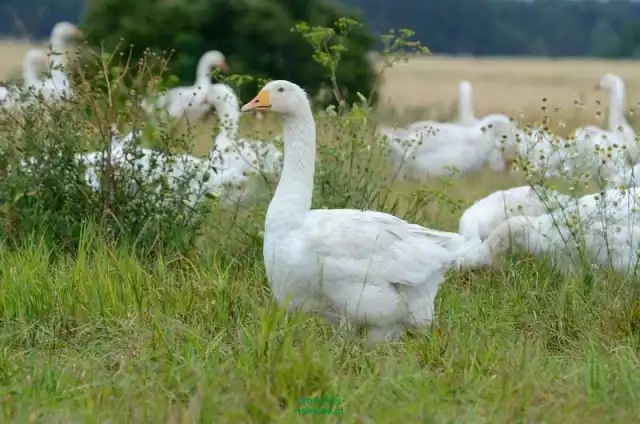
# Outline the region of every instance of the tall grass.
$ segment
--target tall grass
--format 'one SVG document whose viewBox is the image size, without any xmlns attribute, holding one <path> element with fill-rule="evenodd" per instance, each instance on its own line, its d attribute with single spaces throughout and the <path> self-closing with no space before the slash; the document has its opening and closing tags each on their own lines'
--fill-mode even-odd
<svg viewBox="0 0 640 424">
<path fill-rule="evenodd" d="M 273 302 L 265 282 L 260 252 L 257 248 L 242 264 L 225 264 L 210 257 L 196 261 L 138 258 L 130 248 L 109 246 L 85 232 L 75 257 L 51 261 L 51 252 L 38 241 L 0 257 L 0 291 L 0 367 L 3 422 L 275 422 L 330 421 L 337 417 L 318 414 L 327 405 L 313 404 L 315 396 L 340 398 L 341 404 L 333 409 L 345 422 L 420 421 L 508 422 L 527 421 L 633 422 L 638 412 L 636 394 L 640 385 L 637 354 L 640 313 L 636 287 L 613 277 L 587 288 L 582 280 L 565 281 L 536 261 L 508 262 L 502 270 L 465 276 L 452 274 L 439 296 L 435 327 L 409 335 L 402 341 L 366 350 L 358 337 L 334 331 L 315 317 L 283 313 Z"/>
<path fill-rule="evenodd" d="M 283 311 L 272 299 L 263 268 L 261 233 L 270 192 L 247 208 L 225 208 L 210 199 L 198 213 L 202 219 L 194 224 L 178 219 L 184 211 L 163 211 L 144 206 L 157 200 L 154 189 L 143 194 L 133 204 L 126 190 L 90 193 L 78 176 L 84 171 L 71 160 L 76 151 L 106 142 L 99 131 L 116 118 L 128 128 L 140 120 L 134 113 L 108 114 L 111 97 L 89 90 L 51 121 L 43 111 L 29 114 L 30 126 L 6 117 L 2 129 L 4 156 L 2 223 L 5 230 L 0 259 L 0 411 L 1 422 L 73 423 L 78 422 L 220 423 L 267 422 L 582 422 L 635 422 L 640 412 L 637 400 L 640 384 L 638 361 L 640 310 L 637 285 L 619 276 L 599 273 L 589 279 L 562 277 L 544 262 L 527 257 L 506 257 L 493 269 L 469 273 L 452 272 L 438 296 L 434 327 L 410 332 L 400 341 L 366 349 L 357 333 L 331 328 L 316 317 Z M 319 145 L 314 207 L 349 207 L 385 210 L 426 226 L 454 231 L 462 208 L 486 192 L 522 183 L 522 177 L 497 178 L 491 173 L 436 181 L 422 187 L 398 182 L 385 166 L 383 147 L 373 139 L 371 123 L 372 110 L 366 102 L 348 109 L 318 113 Z M 47 153 L 51 174 L 6 174 L 8 166 L 27 156 L 45 157 Z M 139 245 L 144 223 L 155 218 L 166 224 L 146 233 L 151 242 L 165 236 L 166 243 L 193 229 L 193 236 L 177 244 Z M 167 135 L 164 151 L 185 150 L 193 141 L 187 133 L 186 140 Z M 268 118 L 266 129 L 255 136 L 265 138 L 272 127 Z M 122 233 L 113 233 L 113 225 L 124 222 Z M 22 204 L 20 194 L 30 194 L 32 201 Z M 129 213 L 138 219 L 126 221 Z"/>
</svg>

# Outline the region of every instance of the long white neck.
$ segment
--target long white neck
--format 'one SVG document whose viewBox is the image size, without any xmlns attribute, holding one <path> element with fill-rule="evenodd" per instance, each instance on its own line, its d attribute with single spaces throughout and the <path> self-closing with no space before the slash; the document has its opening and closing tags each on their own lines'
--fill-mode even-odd
<svg viewBox="0 0 640 424">
<path fill-rule="evenodd" d="M 458 118 L 461 123 L 473 123 L 476 119 L 473 110 L 473 90 L 471 85 L 468 81 L 464 81 L 459 84 L 458 107 Z"/>
<path fill-rule="evenodd" d="M 624 116 L 624 84 L 622 80 L 616 80 L 616 84 L 610 89 L 609 96 L 610 97 L 609 104 L 609 114 L 608 118 L 609 124 L 609 130 L 613 132 L 620 132 L 619 127 L 629 126 Z"/>
<path fill-rule="evenodd" d="M 68 45 L 65 41 L 62 40 L 57 37 L 53 37 L 51 41 L 51 48 L 52 52 L 51 57 L 51 62 L 52 72 L 56 72 L 65 71 L 68 63 L 68 59 L 67 55 Z"/>
<path fill-rule="evenodd" d="M 222 143 L 233 144 L 237 139 L 240 116 L 240 112 L 238 108 L 234 107 L 234 105 L 224 102 L 226 104 L 216 107 L 216 112 L 220 126 L 219 135 L 217 139 Z"/>
<path fill-rule="evenodd" d="M 316 144 L 316 125 L 311 111 L 308 107 L 300 111 L 298 116 L 289 116 L 283 115 L 282 123 L 284 136 L 284 161 L 280 179 L 273 198 L 269 206 L 266 217 L 266 226 L 281 225 L 287 227 L 295 227 L 301 224 L 306 214 L 311 209 L 315 166 Z"/>
<path fill-rule="evenodd" d="M 203 85 L 207 85 L 211 84 L 210 73 L 210 65 L 206 59 L 201 58 L 197 64 L 196 75 L 196 84 Z"/>
<path fill-rule="evenodd" d="M 36 87 L 41 84 L 42 81 L 40 79 L 37 71 L 35 68 L 35 62 L 28 60 L 26 60 L 23 66 L 23 73 L 24 85 L 27 89 L 30 87 Z"/>
</svg>

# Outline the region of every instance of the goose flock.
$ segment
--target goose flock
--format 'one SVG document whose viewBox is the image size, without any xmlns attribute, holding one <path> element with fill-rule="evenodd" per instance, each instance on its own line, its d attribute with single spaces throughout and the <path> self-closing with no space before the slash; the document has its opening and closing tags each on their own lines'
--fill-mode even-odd
<svg viewBox="0 0 640 424">
<path fill-rule="evenodd" d="M 419 121 L 404 128 L 377 128 L 377 141 L 387 148 L 389 164 L 401 179 L 421 181 L 453 172 L 468 173 L 487 167 L 498 173 L 511 171 L 514 163 L 534 174 L 572 180 L 594 179 L 608 186 L 599 193 L 578 197 L 534 184 L 496 192 L 476 202 L 462 214 L 457 233 L 422 227 L 383 212 L 351 209 L 311 209 L 316 158 L 316 124 L 307 92 L 293 82 L 278 80 L 267 83 L 254 98 L 243 106 L 229 85 L 211 83 L 209 74 L 213 68 L 228 68 L 222 52 L 206 52 L 198 63 L 195 85 L 166 91 L 141 101 L 141 107 L 150 115 L 161 111 L 173 119 L 199 120 L 212 107 L 222 124 L 207 160 L 184 154 L 170 165 L 161 152 L 146 148 L 126 149 L 141 134 L 136 130 L 122 137 L 113 127 L 110 151 L 78 154 L 77 159 L 87 166 L 85 182 L 96 191 L 100 189 L 99 164 L 107 155 L 121 167 L 128 163 L 151 173 L 163 173 L 170 183 L 189 171 L 211 175 L 204 187 L 194 187 L 189 202 L 196 205 L 208 192 L 224 201 L 242 201 L 256 194 L 248 176 L 258 173 L 279 174 L 278 184 L 265 216 L 263 253 L 268 282 L 277 301 L 290 310 L 299 309 L 321 315 L 334 325 L 346 322 L 368 328 L 367 340 L 372 343 L 399 338 L 406 327 L 429 325 L 433 320 L 435 299 L 448 271 L 489 267 L 513 246 L 532 254 L 550 258 L 559 271 L 568 276 L 578 274 L 585 267 L 606 267 L 623 274 L 635 274 L 639 243 L 634 237 L 639 226 L 635 176 L 639 166 L 640 152 L 634 131 L 624 118 L 624 82 L 613 73 L 603 76 L 597 87 L 608 91 L 610 100 L 608 129 L 592 126 L 576 129 L 565 139 L 542 127 L 520 128 L 508 116 L 496 113 L 478 119 L 472 108 L 473 88 L 467 80 L 459 84 L 459 114 L 456 122 Z M 74 95 L 64 71 L 59 69 L 49 80 L 39 80 L 37 68 L 54 61 L 35 48 L 27 53 L 24 64 L 25 88 L 48 102 L 64 101 Z M 237 134 L 241 112 L 270 112 L 281 116 L 284 151 L 265 141 L 243 139 Z M 70 39 L 81 34 L 72 24 L 62 23 L 53 28 L 51 45 L 66 50 Z M 0 89 L 0 105 L 9 110 L 34 99 L 17 96 L 13 88 Z M 26 158 L 21 165 L 26 168 L 35 161 Z"/>
<path fill-rule="evenodd" d="M 100 190 L 100 171 L 108 160 L 113 167 L 134 169 L 149 182 L 158 181 L 158 176 L 165 176 L 170 188 L 175 189 L 185 178 L 189 180 L 187 205 L 192 207 L 205 199 L 207 195 L 218 197 L 223 204 L 238 204 L 253 198 L 260 186 L 258 176 L 276 175 L 280 170 L 283 159 L 282 154 L 275 145 L 259 140 L 250 140 L 239 137 L 240 104 L 237 95 L 229 85 L 211 83 L 210 73 L 215 67 L 224 71 L 228 69 L 225 56 L 219 51 L 213 50 L 204 53 L 198 62 L 195 82 L 192 86 L 176 87 L 149 97 L 140 102 L 140 108 L 150 116 L 195 122 L 202 119 L 210 109 L 215 109 L 221 127 L 207 159 L 184 154 L 171 158 L 157 150 L 134 146 L 133 142 L 141 137 L 141 131 L 135 130 L 122 137 L 113 127 L 108 151 L 101 151 L 76 154 L 76 160 L 86 166 L 85 181 L 95 191 Z M 53 27 L 50 40 L 51 52 L 33 47 L 26 53 L 23 64 L 23 87 L 0 87 L 0 109 L 15 111 L 38 101 L 55 104 L 73 99 L 74 93 L 65 70 L 68 65 L 68 54 L 74 41 L 83 35 L 75 25 L 68 22 L 60 22 Z M 34 158 L 27 158 L 20 163 L 25 170 L 32 170 L 39 162 Z M 50 77 L 42 79 L 39 75 L 48 68 Z"/>
<path fill-rule="evenodd" d="M 266 85 L 254 99 L 242 107 L 242 111 L 267 110 L 281 115 L 284 135 L 284 162 L 279 183 L 266 215 L 263 252 L 268 281 L 277 301 L 290 309 L 299 309 L 319 314 L 335 325 L 343 321 L 368 328 L 367 341 L 372 343 L 399 338 L 406 326 L 428 326 L 433 318 L 435 297 L 449 269 L 474 269 L 489 266 L 513 245 L 536 255 L 548 255 L 565 275 L 577 274 L 586 261 L 590 266 L 607 267 L 627 274 L 635 270 L 639 243 L 634 238 L 637 213 L 635 187 L 611 188 L 602 193 L 575 198 L 544 187 L 527 186 L 496 192 L 476 202 L 461 216 L 459 233 L 450 233 L 413 224 L 386 213 L 348 209 L 311 210 L 316 143 L 315 121 L 304 89 L 288 81 L 272 81 Z M 429 143 L 456 143 L 454 151 L 462 156 L 471 151 L 473 164 L 469 165 L 462 160 L 455 163 L 476 169 L 479 162 L 497 164 L 509 157 L 509 133 L 483 131 L 477 123 L 519 133 L 507 118 L 496 114 L 477 121 L 468 110 L 460 115 L 464 123 L 446 124 L 425 121 L 405 129 L 382 129 L 378 132 L 391 144 L 390 159 L 395 166 L 399 161 L 393 155 L 404 148 L 413 153 L 409 166 L 420 171 L 405 174 L 422 178 L 443 173 L 441 162 L 447 158 L 438 147 L 430 148 Z M 625 135 L 594 128 L 587 129 L 596 140 L 606 140 L 608 134 L 621 144 Z M 460 90 L 467 98 L 471 97 L 470 85 L 464 81 Z M 538 130 L 534 136 L 537 142 L 550 143 Z M 532 135 L 519 134 L 522 144 Z M 493 154 L 492 149 L 497 151 L 493 160 L 485 159 Z M 481 149 L 472 145 L 486 141 Z M 419 155 L 425 156 L 421 162 L 413 158 Z M 613 78 L 606 75 L 601 85 Z M 438 161 L 430 161 L 434 154 Z"/>
</svg>

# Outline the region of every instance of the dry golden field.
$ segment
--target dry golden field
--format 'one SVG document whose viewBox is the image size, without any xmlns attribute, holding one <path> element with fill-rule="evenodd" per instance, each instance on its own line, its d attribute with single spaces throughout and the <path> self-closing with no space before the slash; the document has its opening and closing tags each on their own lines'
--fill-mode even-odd
<svg viewBox="0 0 640 424">
<path fill-rule="evenodd" d="M 595 100 L 600 99 L 606 104 L 604 93 L 595 91 L 594 86 L 605 72 L 613 72 L 625 79 L 627 86 L 627 106 L 631 108 L 640 101 L 640 61 L 612 61 L 588 59 L 508 59 L 494 58 L 480 59 L 437 56 L 413 58 L 408 63 L 399 63 L 385 72 L 382 93 L 383 103 L 400 111 L 413 110 L 413 114 L 423 114 L 425 118 L 433 118 L 456 101 L 457 85 L 461 79 L 468 79 L 474 86 L 474 104 L 477 117 L 496 112 L 505 113 L 516 118 L 524 116 L 525 121 L 539 119 L 542 98 L 546 97 L 553 118 L 555 108 L 559 108 L 557 119 L 571 119 L 574 123 L 595 121 Z M 19 73 L 23 56 L 30 44 L 17 40 L 2 40 L 0 44 L 0 80 Z M 578 98 L 588 105 L 583 112 L 577 112 L 573 103 Z"/>
<path fill-rule="evenodd" d="M 31 48 L 33 45 L 23 41 L 10 39 L 0 40 L 0 56 L 3 60 L 0 60 L 0 80 L 5 79 L 15 74 L 20 71 L 24 55 L 30 46 Z"/>
<path fill-rule="evenodd" d="M 591 101 L 597 98 L 603 98 L 603 93 L 595 93 L 594 86 L 605 73 L 612 72 L 626 80 L 630 107 L 640 96 L 640 62 L 628 61 L 611 61 L 587 59 L 583 60 L 562 59 L 558 60 L 540 59 L 479 59 L 431 56 L 413 59 L 406 63 L 398 64 L 389 72 L 385 81 L 383 97 L 392 104 L 400 106 L 420 106 L 454 100 L 459 80 L 468 79 L 474 86 L 476 115 L 480 116 L 495 112 L 502 112 L 513 115 L 533 109 L 538 109 L 542 104 L 542 98 L 547 97 L 551 107 L 572 108 L 574 99 L 579 98 L 584 101 Z"/>
</svg>

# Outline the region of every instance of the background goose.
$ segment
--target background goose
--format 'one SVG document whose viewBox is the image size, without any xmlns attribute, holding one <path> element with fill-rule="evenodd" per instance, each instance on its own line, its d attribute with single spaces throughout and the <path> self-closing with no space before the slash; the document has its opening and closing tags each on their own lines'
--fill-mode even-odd
<svg viewBox="0 0 640 424">
<path fill-rule="evenodd" d="M 554 214 L 571 215 L 576 215 L 584 224 L 589 225 L 595 221 L 608 222 L 616 225 L 623 221 L 629 221 L 640 222 L 640 191 L 634 187 L 627 189 L 607 189 L 602 192 L 593 194 L 586 195 L 568 202 L 562 210 L 554 211 Z"/>
<path fill-rule="evenodd" d="M 597 87 L 597 88 L 606 90 L 609 96 L 608 128 L 609 132 L 620 134 L 620 142 L 626 146 L 626 156 L 629 163 L 634 164 L 638 162 L 640 155 L 640 149 L 635 142 L 635 131 L 628 123 L 625 117 L 625 88 L 624 81 L 619 76 L 609 73 L 604 75 Z"/>
<path fill-rule="evenodd" d="M 165 189 L 162 184 L 158 184 L 160 180 L 166 181 L 170 192 L 176 193 L 182 187 L 185 191 L 184 203 L 193 208 L 199 203 L 205 200 L 207 193 L 216 196 L 221 196 L 222 192 L 219 182 L 216 177 L 217 171 L 207 160 L 188 154 L 181 154 L 169 156 L 160 151 L 135 146 L 119 154 L 112 155 L 112 164 L 130 171 L 133 167 L 148 184 L 157 184 L 158 192 Z M 136 136 L 132 138 L 126 137 L 127 143 L 120 144 L 118 152 L 132 141 Z M 167 200 L 172 201 L 175 196 L 167 196 Z"/>
<path fill-rule="evenodd" d="M 634 188 L 638 186 L 640 181 L 640 163 L 632 167 L 624 166 L 608 181 L 608 187 L 612 188 L 616 188 L 625 187 Z"/>
<path fill-rule="evenodd" d="M 640 227 L 635 216 L 627 215 L 626 219 L 615 222 L 607 220 L 598 214 L 592 215 L 587 221 L 573 215 L 566 215 L 557 211 L 536 217 L 519 216 L 510 218 L 498 226 L 486 240 L 481 248 L 470 252 L 473 256 L 470 262 L 476 265 L 492 262 L 487 258 L 505 255 L 511 245 L 540 257 L 549 258 L 554 266 L 565 275 L 575 275 L 586 266 L 594 265 L 611 268 L 618 272 L 625 273 L 634 272 L 638 265 L 637 251 L 640 247 Z"/>
<path fill-rule="evenodd" d="M 105 166 L 105 162 L 109 159 L 111 164 L 120 164 L 124 161 L 125 149 L 130 146 L 133 140 L 141 136 L 141 131 L 130 131 L 127 135 L 123 136 L 119 133 L 115 124 L 110 127 L 109 153 L 102 151 L 87 153 L 81 153 L 76 156 L 78 160 L 85 164 L 87 168 L 85 174 L 85 182 L 95 191 L 99 191 L 100 187 L 100 177 L 97 171 Z"/>
<path fill-rule="evenodd" d="M 459 233 L 466 238 L 472 240 L 479 239 L 484 240 L 503 222 L 514 216 L 529 216 L 534 217 L 539 216 L 568 203 L 571 198 L 558 192 L 541 187 L 522 186 L 494 192 L 484 198 L 477 201 L 463 213 L 459 223 Z"/>
<path fill-rule="evenodd" d="M 56 102 L 73 97 L 74 93 L 67 75 L 69 52 L 73 41 L 83 36 L 83 34 L 74 24 L 67 22 L 59 22 L 54 26 L 50 37 L 51 51 L 50 66 L 50 78 L 46 79 L 41 89 L 41 93 L 47 102 Z"/>
<path fill-rule="evenodd" d="M 512 150 L 516 144 L 517 129 L 507 116 L 499 114 L 492 114 L 483 118 L 473 125 L 465 126 L 456 124 L 438 123 L 426 129 L 413 131 L 407 130 L 392 131 L 384 130 L 380 132 L 389 141 L 389 163 L 400 178 L 422 181 L 429 176 L 450 175 L 452 167 L 462 174 L 478 170 L 487 164 L 493 171 L 503 171 L 508 168 L 506 157 L 511 157 L 505 150 Z"/>
<path fill-rule="evenodd" d="M 27 95 L 26 104 L 33 103 L 40 95 L 45 96 L 45 86 L 48 81 L 41 79 L 40 74 L 41 71 L 47 69 L 49 65 L 49 57 L 43 49 L 33 48 L 27 51 L 23 60 L 23 85 L 24 91 Z"/>
<path fill-rule="evenodd" d="M 186 118 L 188 122 L 193 122 L 199 120 L 211 109 L 211 105 L 208 100 L 210 95 L 209 91 L 212 85 L 210 74 L 213 68 L 219 68 L 225 72 L 228 68 L 225 57 L 222 53 L 216 50 L 205 52 L 198 62 L 197 66 L 195 83 L 191 86 L 182 86 L 173 88 L 158 94 L 152 98 L 143 100 L 141 106 L 147 113 L 151 114 L 156 110 L 160 110 L 167 113 L 171 117 L 175 119 Z"/>
<path fill-rule="evenodd" d="M 276 300 L 292 309 L 298 308 L 319 313 L 334 322 L 341 316 L 356 324 L 368 325 L 368 341 L 373 342 L 397 338 L 402 333 L 404 325 L 427 325 L 432 321 L 434 300 L 445 274 L 456 262 L 456 254 L 443 245 L 440 234 L 434 235 L 430 230 L 385 213 L 345 209 L 310 210 L 312 199 L 316 146 L 316 127 L 307 95 L 300 87 L 290 82 L 281 80 L 268 83 L 253 100 L 242 107 L 242 111 L 269 110 L 281 115 L 284 134 L 284 163 L 280 180 L 266 215 L 263 251 L 268 280 Z"/>
<path fill-rule="evenodd" d="M 640 192 L 634 189 L 626 190 L 609 189 L 602 193 L 587 195 L 577 199 L 561 200 L 562 206 L 553 211 L 537 216 L 517 216 L 509 218 L 496 227 L 478 249 L 467 250 L 467 265 L 472 268 L 492 263 L 492 257 L 504 255 L 511 245 L 537 256 L 550 258 L 553 264 L 564 274 L 575 274 L 586 265 L 596 264 L 600 266 L 609 267 L 619 272 L 627 273 L 636 269 L 638 262 L 637 252 L 640 247 Z"/>
<path fill-rule="evenodd" d="M 273 145 L 245 140 L 238 137 L 237 133 L 240 115 L 238 99 L 232 88 L 225 84 L 214 84 L 208 89 L 207 102 L 215 107 L 218 119 L 221 123 L 220 130 L 208 159 L 200 158 L 187 154 L 180 154 L 170 160 L 164 153 L 152 149 L 137 147 L 129 149 L 125 152 L 124 146 L 128 146 L 135 136 L 131 134 L 123 138 L 113 137 L 114 140 L 121 140 L 111 154 L 112 164 L 122 167 L 135 167 L 149 183 L 159 180 L 160 176 L 165 176 L 171 189 L 175 189 L 184 181 L 189 180 L 187 204 L 194 206 L 205 198 L 206 193 L 219 198 L 224 203 L 238 203 L 251 197 L 256 192 L 250 175 L 262 172 L 277 172 L 280 168 L 282 155 Z M 99 161 L 103 156 L 103 152 L 95 152 L 89 158 L 89 162 L 93 163 L 94 159 Z"/>
<path fill-rule="evenodd" d="M 620 77 L 612 74 L 605 74 L 597 86 L 608 91 L 609 99 L 608 130 L 593 126 L 577 128 L 574 132 L 571 149 L 575 152 L 574 168 L 582 170 L 588 169 L 593 176 L 601 176 L 607 179 L 612 179 L 627 164 L 636 165 L 640 156 L 640 146 L 636 143 L 634 130 L 628 124 L 624 115 L 624 83 Z"/>
<path fill-rule="evenodd" d="M 223 198 L 224 203 L 237 203 L 245 201 L 255 195 L 258 189 L 261 176 L 276 174 L 280 171 L 283 159 L 282 153 L 272 144 L 263 141 L 249 140 L 239 137 L 238 130 L 240 115 L 240 107 L 238 98 L 232 88 L 225 84 L 214 84 L 210 90 L 209 102 L 215 107 L 220 124 L 220 131 L 215 139 L 215 146 L 209 156 L 211 165 L 217 169 L 216 179 L 225 187 Z"/>
</svg>

